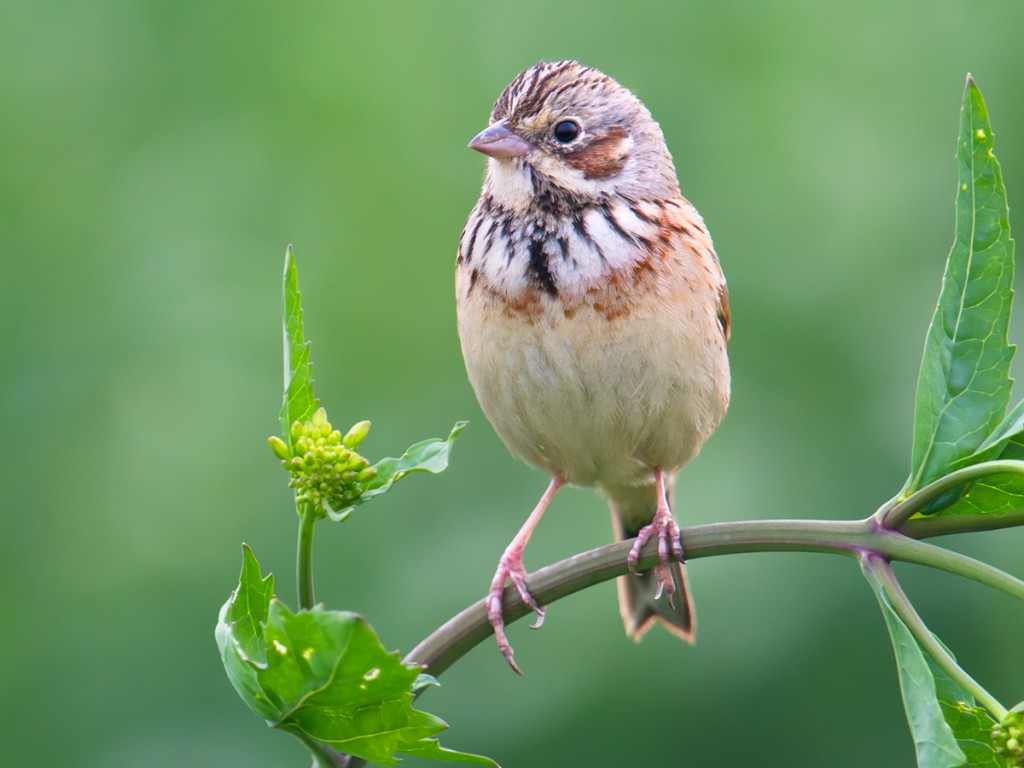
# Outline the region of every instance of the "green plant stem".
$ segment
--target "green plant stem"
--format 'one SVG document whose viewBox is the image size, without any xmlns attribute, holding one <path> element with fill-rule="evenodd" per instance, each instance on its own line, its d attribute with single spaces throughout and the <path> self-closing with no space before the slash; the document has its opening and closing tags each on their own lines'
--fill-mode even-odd
<svg viewBox="0 0 1024 768">
<path fill-rule="evenodd" d="M 930 631 L 916 611 L 900 585 L 888 561 L 875 553 L 864 553 L 862 563 L 865 570 L 873 572 L 893 609 L 914 637 L 920 647 L 962 688 L 970 693 L 998 722 L 1006 716 L 1007 710 L 997 700 L 960 666 L 952 656 Z"/>
<path fill-rule="evenodd" d="M 743 552 L 798 551 L 844 554 L 857 557 L 871 551 L 885 558 L 916 563 L 962 575 L 1024 599 L 1024 582 L 989 565 L 882 527 L 873 517 L 860 521 L 783 520 L 709 524 L 682 529 L 682 539 L 688 560 Z M 540 604 L 547 604 L 593 585 L 627 573 L 626 559 L 633 541 L 623 541 L 580 554 L 538 570 L 528 576 L 528 588 Z M 425 665 L 428 673 L 436 676 L 491 634 L 484 600 L 480 600 L 450 619 L 414 648 L 405 658 L 407 662 Z M 506 623 L 511 623 L 530 612 L 510 586 L 504 593 L 503 608 Z M 963 532 L 994 527 L 979 516 L 964 516 L 934 533 Z M 652 567 L 657 561 L 656 542 L 644 549 L 638 566 L 641 570 Z M 1001 522 L 1007 526 L 1021 524 L 1020 517 L 1004 516 Z M 914 531 L 919 540 L 934 534 L 922 526 Z"/>
<path fill-rule="evenodd" d="M 996 567 L 984 562 L 956 552 L 901 536 L 889 542 L 887 546 L 878 550 L 891 559 L 914 563 L 949 572 L 1004 592 L 1011 596 L 1024 601 L 1024 581 L 1015 577 Z"/>
<path fill-rule="evenodd" d="M 314 528 L 317 518 L 315 510 L 309 504 L 300 504 L 299 509 L 300 523 L 299 528 L 296 559 L 298 600 L 300 609 L 310 610 L 315 604 L 312 559 L 312 552 Z"/>
<path fill-rule="evenodd" d="M 881 525 L 891 529 L 898 529 L 915 514 L 925 508 L 927 504 L 946 493 L 974 480 L 1000 474 L 1024 474 L 1024 461 L 1001 460 L 980 463 L 960 469 L 942 477 L 895 504 L 884 506 L 875 517 Z"/>
</svg>

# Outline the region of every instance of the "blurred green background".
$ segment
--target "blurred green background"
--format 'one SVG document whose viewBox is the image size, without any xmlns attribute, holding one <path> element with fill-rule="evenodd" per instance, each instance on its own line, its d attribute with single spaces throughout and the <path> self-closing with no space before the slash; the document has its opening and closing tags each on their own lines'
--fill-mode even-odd
<svg viewBox="0 0 1024 768">
<path fill-rule="evenodd" d="M 478 409 L 463 370 L 454 323 L 452 271 L 458 233 L 478 194 L 484 159 L 466 148 L 508 80 L 541 58 L 575 57 L 632 87 L 662 124 L 686 194 L 706 216 L 730 283 L 733 311 L 733 406 L 722 427 L 678 483 L 677 508 L 686 523 L 761 517 L 863 517 L 900 487 L 908 467 L 912 400 L 920 351 L 952 235 L 958 112 L 965 73 L 973 71 L 988 101 L 1011 203 L 1024 201 L 1024 7 L 1018 1 L 842 4 L 799 1 L 422 3 L 17 1 L 0 5 L 0 181 L 2 408 L 0 751 L 7 766 L 308 766 L 296 741 L 269 730 L 243 707 L 223 673 L 212 635 L 217 611 L 237 579 L 243 540 L 278 577 L 279 594 L 294 605 L 294 520 L 284 476 L 266 446 L 280 402 L 280 277 L 285 245 L 295 243 L 320 395 L 337 425 L 373 419 L 367 454 L 382 457 L 470 418 L 447 475 L 413 478 L 339 527 L 323 525 L 317 540 L 318 599 L 367 614 L 388 647 L 404 650 L 485 591 L 498 556 L 541 492 L 546 478 L 509 456 Z M 420 704 L 450 721 L 449 745 L 487 753 L 507 766 L 625 765 L 904 766 L 913 764 L 887 636 L 873 597 L 851 561 L 832 557 L 772 553 L 694 561 L 689 572 L 700 610 L 700 643 L 692 649 L 657 631 L 637 647 L 624 637 L 610 583 L 553 606 L 542 632 L 510 631 L 525 678 L 510 673 L 490 642 L 447 673 Z M 1007 598 L 952 578 L 900 568 L 920 610 L 971 671 L 1008 705 L 1024 697 L 1024 611 Z M 526 552 L 531 568 L 611 540 L 605 503 L 590 489 L 561 493 Z M 975 535 L 954 545 L 1021 573 L 1022 531 Z"/>
</svg>

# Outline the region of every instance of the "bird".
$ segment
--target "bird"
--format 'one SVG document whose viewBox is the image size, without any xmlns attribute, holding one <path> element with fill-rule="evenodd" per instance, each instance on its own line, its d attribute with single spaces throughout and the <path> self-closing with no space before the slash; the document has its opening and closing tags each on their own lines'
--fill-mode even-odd
<svg viewBox="0 0 1024 768">
<path fill-rule="evenodd" d="M 529 592 L 523 560 L 524 547 L 558 489 L 564 485 L 597 487 L 609 500 L 616 539 L 636 538 L 628 557 L 629 573 L 617 579 L 620 611 L 627 634 L 637 642 L 656 621 L 690 644 L 694 641 L 695 613 L 682 563 L 684 552 L 670 502 L 677 471 L 694 457 L 725 415 L 730 396 L 729 340 L 730 314 L 727 286 L 708 229 L 695 207 L 681 195 L 675 167 L 660 126 L 632 91 L 596 69 L 568 60 L 540 62 L 517 75 L 495 101 L 487 127 L 467 145 L 487 156 L 483 187 L 459 239 L 455 271 L 457 328 L 468 377 L 483 412 L 511 453 L 544 471 L 551 479 L 538 503 L 500 557 L 485 603 L 500 651 L 513 670 L 521 673 L 505 630 L 501 599 L 508 580 L 542 624 L 545 612 Z M 636 570 L 642 547 L 656 539 L 659 564 L 642 574 Z"/>
</svg>

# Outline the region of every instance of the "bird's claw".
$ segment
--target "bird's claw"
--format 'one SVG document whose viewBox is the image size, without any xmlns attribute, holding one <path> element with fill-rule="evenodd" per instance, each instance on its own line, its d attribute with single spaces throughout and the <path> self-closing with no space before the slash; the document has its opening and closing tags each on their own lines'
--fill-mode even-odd
<svg viewBox="0 0 1024 768">
<path fill-rule="evenodd" d="M 643 548 L 652 537 L 658 536 L 658 556 L 659 564 L 653 569 L 658 585 L 655 599 L 661 598 L 662 593 L 666 595 L 670 605 L 675 587 L 669 566 L 672 559 L 683 560 L 684 554 L 680 539 L 679 528 L 668 506 L 659 505 L 652 522 L 644 527 L 638 532 L 633 546 L 627 558 L 627 563 L 631 572 L 638 575 L 636 568 Z"/>
<path fill-rule="evenodd" d="M 506 578 L 510 580 L 524 604 L 537 614 L 537 618 L 530 628 L 539 629 L 543 623 L 546 611 L 538 604 L 530 593 L 525 582 L 526 572 L 522 564 L 521 553 L 517 556 L 506 553 L 500 560 L 487 597 L 488 618 L 493 630 L 500 651 L 511 668 L 520 675 L 522 672 L 514 660 L 514 652 L 506 636 L 502 607 L 502 600 Z"/>
</svg>

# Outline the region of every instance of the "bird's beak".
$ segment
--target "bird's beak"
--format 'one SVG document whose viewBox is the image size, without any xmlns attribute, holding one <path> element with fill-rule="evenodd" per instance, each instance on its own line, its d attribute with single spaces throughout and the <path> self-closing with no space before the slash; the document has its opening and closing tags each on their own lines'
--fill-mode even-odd
<svg viewBox="0 0 1024 768">
<path fill-rule="evenodd" d="M 490 126 L 473 138 L 469 143 L 469 147 L 491 157 L 502 158 L 519 157 L 525 155 L 532 150 L 532 146 L 509 128 L 507 120 L 504 119 Z"/>
</svg>

